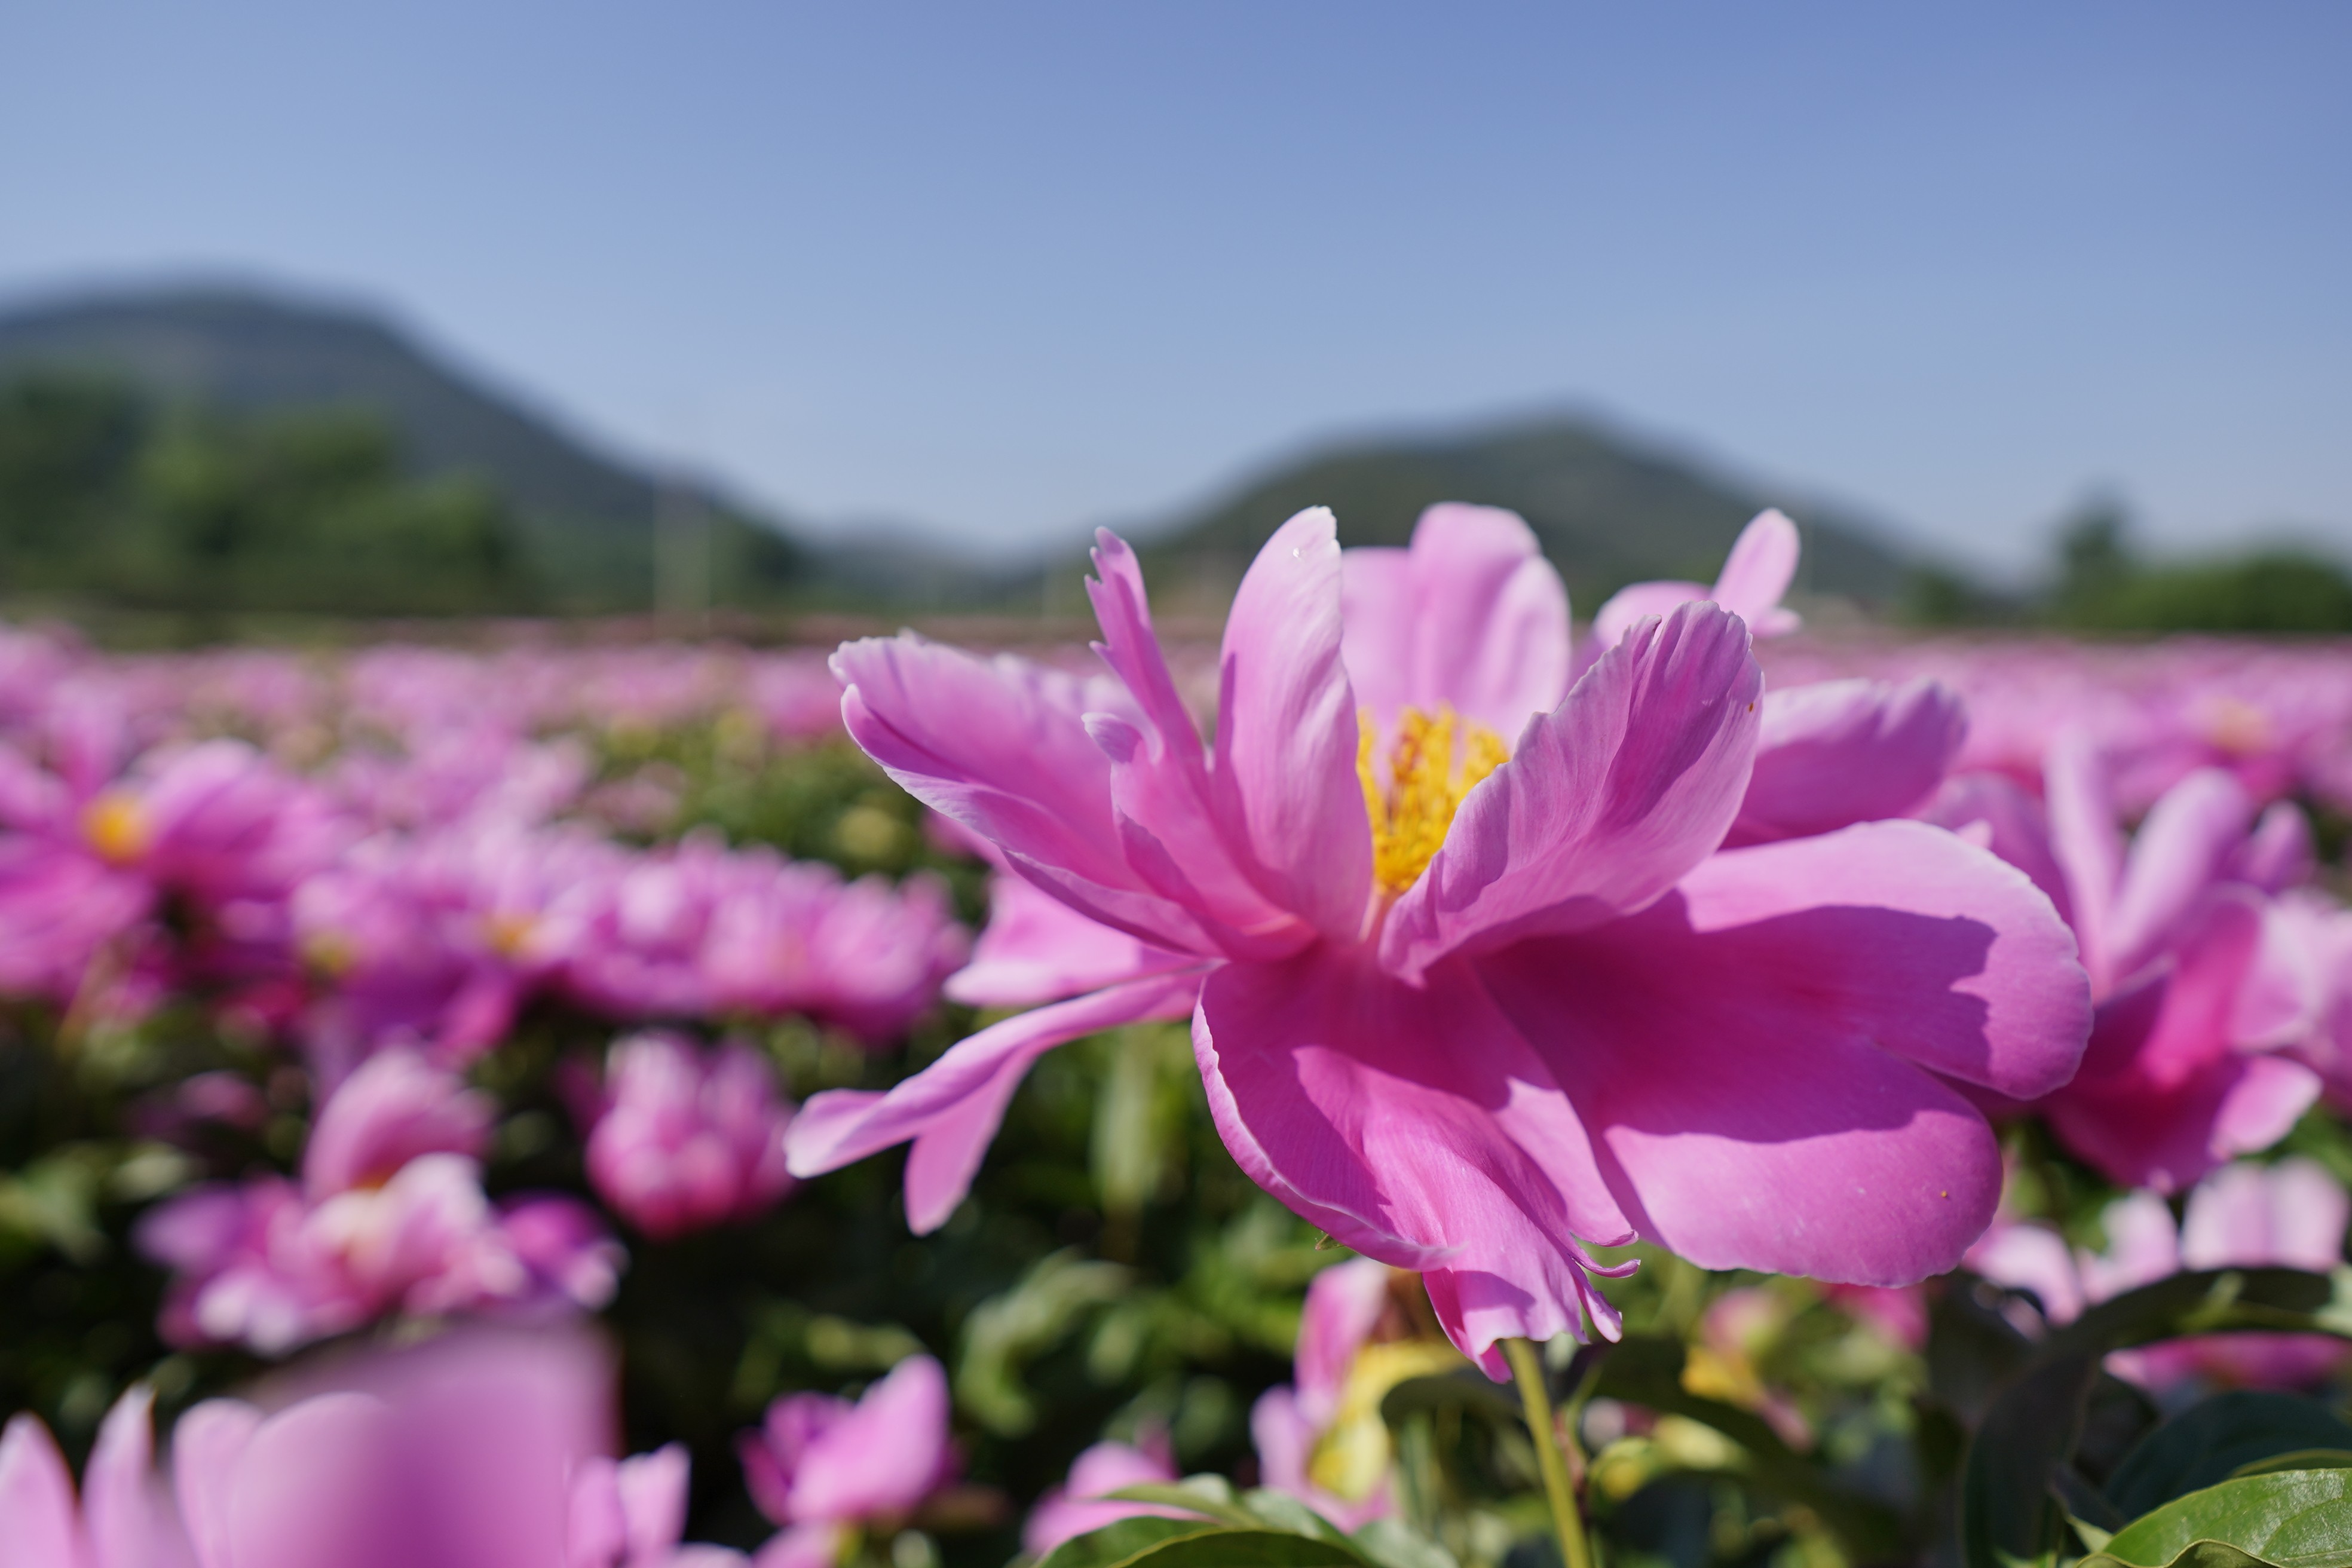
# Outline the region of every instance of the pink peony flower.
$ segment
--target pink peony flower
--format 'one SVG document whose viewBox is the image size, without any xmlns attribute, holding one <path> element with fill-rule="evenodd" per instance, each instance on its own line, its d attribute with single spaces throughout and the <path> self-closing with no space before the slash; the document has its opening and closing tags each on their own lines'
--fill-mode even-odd
<svg viewBox="0 0 2352 1568">
<path fill-rule="evenodd" d="M 0 1560 L 16 1568 L 718 1568 L 744 1562 L 740 1553 L 677 1542 L 684 1521 L 687 1457 L 676 1447 L 615 1463 L 600 1451 L 610 1421 L 602 1359 L 575 1339 L 474 1335 L 348 1363 L 323 1384 L 270 1412 L 236 1400 L 212 1400 L 187 1412 L 173 1433 L 170 1481 L 153 1472 L 149 1392 L 132 1389 L 105 1420 L 77 1504 L 71 1477 L 45 1429 L 31 1415 L 16 1416 L 0 1440 Z"/>
<path fill-rule="evenodd" d="M 602 1306 L 616 1285 L 621 1255 L 582 1205 L 562 1196 L 520 1197 L 494 1206 L 481 1190 L 478 1158 L 490 1132 L 490 1104 L 412 1051 L 388 1050 L 369 1060 L 326 1101 L 313 1129 L 299 1188 L 277 1176 L 195 1188 L 144 1216 L 137 1234 L 142 1251 L 176 1271 L 163 1312 L 163 1332 L 176 1343 L 237 1342 L 272 1355 L 394 1312 L 427 1317 L 482 1311 L 535 1314 Z"/>
<path fill-rule="evenodd" d="M 2063 1326 L 2099 1301 L 2179 1271 L 2278 1265 L 2326 1274 L 2340 1264 L 2352 1196 L 2317 1163 L 2296 1156 L 2267 1167 L 2238 1163 L 2215 1172 L 2191 1192 L 2179 1229 L 2163 1201 L 2148 1192 L 2134 1193 L 2108 1205 L 2104 1219 L 2109 1245 L 2105 1253 L 2071 1250 L 2053 1229 L 2035 1222 L 1997 1223 L 1969 1251 L 1966 1264 L 1987 1280 L 2033 1293 L 2048 1323 Z M 2116 1374 L 2158 1391 L 2195 1379 L 2223 1386 L 2302 1389 L 2323 1382 L 2352 1356 L 2352 1346 L 2332 1336 L 2234 1332 L 2170 1341 L 2111 1354 L 2106 1364 Z"/>
<path fill-rule="evenodd" d="M 586 1163 L 591 1182 L 612 1207 L 649 1236 L 665 1238 L 765 1212 L 794 1184 L 784 1165 L 782 1138 L 793 1107 L 777 1093 L 772 1068 L 751 1047 L 732 1043 L 708 1056 L 677 1035 L 650 1031 L 618 1041 L 609 1054 L 603 1109 L 587 1140 Z"/>
<path fill-rule="evenodd" d="M 2155 804 L 2126 851 L 2101 757 L 2079 731 L 2061 739 L 2049 756 L 2047 820 L 2009 784 L 1982 780 L 1945 791 L 1929 816 L 1990 846 L 2051 890 L 2075 930 L 2098 1008 L 2080 1074 L 2034 1105 L 2068 1148 L 2120 1184 L 2172 1192 L 2186 1187 L 2231 1156 L 2263 1150 L 2283 1136 L 2320 1092 L 2317 1076 L 2278 1048 L 2306 1035 L 2315 1002 L 2294 973 L 2264 962 L 2266 939 L 2275 929 L 2266 886 L 2296 867 L 2296 833 L 2273 814 L 2256 828 L 2251 799 L 2230 774 L 2208 770 L 2183 777 Z"/>
<path fill-rule="evenodd" d="M 981 1031 L 889 1092 L 818 1095 L 786 1134 L 794 1173 L 815 1174 L 909 1139 L 908 1219 L 929 1230 L 959 1202 L 1028 1062 L 1062 1041 L 1122 1023 L 1189 1015 L 1216 1126 L 1244 1171 L 1291 1207 L 1364 1255 L 1420 1272 L 1454 1342 L 1500 1376 L 1499 1337 L 1616 1328 L 1585 1247 L 1647 1237 L 1697 1262 L 1896 1286 L 1949 1268 L 1992 1216 L 2000 1172 L 1991 1131 L 1944 1077 L 2032 1099 L 2073 1075 L 2089 1016 L 2073 939 L 2028 879 L 1979 848 L 1916 822 L 1882 822 L 1717 854 L 1742 806 L 1757 751 L 1760 680 L 1741 620 L 1706 602 L 1637 623 L 1570 688 L 1566 596 L 1523 522 L 1506 512 L 1442 506 L 1424 515 L 1409 550 L 1339 551 L 1328 511 L 1304 512 L 1276 532 L 1244 581 L 1224 635 L 1215 733 L 1204 745 L 1159 652 L 1133 552 L 1103 533 L 1092 592 L 1110 675 L 1084 681 L 1002 657 L 987 662 L 908 636 L 848 644 L 835 656 L 850 734 L 919 798 L 995 844 L 1014 875 L 1138 945 L 1128 974 L 1031 972 L 1036 985 L 1097 984 Z"/>
<path fill-rule="evenodd" d="M 738 1445 L 752 1498 L 769 1520 L 785 1528 L 757 1557 L 761 1568 L 833 1563 L 851 1526 L 877 1524 L 893 1528 L 953 1478 L 956 1464 L 948 1432 L 949 1399 L 945 1373 L 937 1360 L 920 1354 L 903 1361 L 855 1403 L 812 1392 L 790 1395 L 772 1403 L 761 1429 L 744 1435 Z"/>
<path fill-rule="evenodd" d="M 1794 577 L 1801 546 L 1795 524 L 1776 508 L 1754 517 L 1737 539 L 1714 585 L 1669 581 L 1637 583 L 1618 591 L 1596 614 L 1591 640 L 1594 656 L 1617 644 L 1626 632 L 1645 617 L 1664 616 L 1684 603 L 1712 602 L 1746 620 L 1758 638 L 1780 637 L 1799 629 L 1802 620 L 1780 603 Z"/>
<path fill-rule="evenodd" d="M 1042 1495 L 1026 1520 L 1022 1536 L 1024 1552 L 1040 1558 L 1066 1542 L 1128 1518 L 1144 1516 L 1187 1518 L 1181 1510 L 1108 1499 L 1108 1494 L 1139 1485 L 1172 1482 L 1180 1479 L 1162 1442 L 1148 1449 L 1107 1440 L 1089 1447 L 1073 1463 L 1064 1484 Z"/>
<path fill-rule="evenodd" d="M 1393 1512 L 1392 1457 L 1379 1402 L 1401 1380 L 1455 1369 L 1461 1363 L 1450 1347 L 1430 1341 L 1396 1341 L 1375 1345 L 1374 1334 L 1390 1308 L 1391 1268 L 1372 1258 L 1359 1258 L 1325 1269 L 1310 1283 L 1295 1353 L 1295 1382 L 1266 1390 L 1252 1408 L 1251 1427 L 1265 1487 L 1294 1496 L 1347 1531 Z"/>
</svg>

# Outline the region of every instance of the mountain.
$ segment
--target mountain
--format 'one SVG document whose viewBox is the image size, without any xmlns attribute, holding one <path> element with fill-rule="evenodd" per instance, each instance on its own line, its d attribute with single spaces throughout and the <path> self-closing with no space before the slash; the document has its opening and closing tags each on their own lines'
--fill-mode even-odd
<svg viewBox="0 0 2352 1568">
<path fill-rule="evenodd" d="M 1207 602 L 1229 592 L 1260 545 L 1283 521 L 1305 506 L 1332 507 L 1344 544 L 1402 545 L 1422 509 L 1442 500 L 1506 507 L 1525 516 L 1569 585 L 1573 604 L 1587 611 L 1627 582 L 1660 578 L 1711 580 L 1740 528 L 1765 505 L 1781 504 L 1800 524 L 1806 542 L 1798 591 L 1882 605 L 1895 597 L 1918 562 L 1877 524 L 1753 487 L 1585 418 L 1560 416 L 1442 436 L 1370 439 L 1331 446 L 1264 472 L 1201 509 L 1136 528 L 1130 535 L 1155 583 Z"/>
<path fill-rule="evenodd" d="M 0 313 L 0 383 L 34 371 L 73 369 L 110 374 L 152 394 L 248 413 L 333 407 L 372 411 L 389 425 L 406 463 L 422 477 L 464 472 L 488 481 L 517 516 L 525 542 L 559 605 L 633 609 L 648 602 L 655 572 L 654 524 L 666 493 L 660 481 L 597 449 L 507 393 L 489 388 L 391 323 L 363 311 L 248 290 L 192 288 L 80 296 Z M 793 553 L 774 529 L 748 522 L 740 510 L 706 493 L 692 500 L 763 537 L 731 542 L 762 561 Z"/>
</svg>

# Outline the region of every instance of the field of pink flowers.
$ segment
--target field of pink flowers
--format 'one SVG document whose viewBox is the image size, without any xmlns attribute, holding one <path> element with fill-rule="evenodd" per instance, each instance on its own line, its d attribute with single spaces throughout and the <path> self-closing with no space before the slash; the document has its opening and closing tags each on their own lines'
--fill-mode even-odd
<svg viewBox="0 0 2352 1568">
<path fill-rule="evenodd" d="M 1219 647 L 1161 647 L 1133 554 L 1105 534 L 1091 584 L 1098 645 L 969 652 L 910 634 L 785 652 L 681 644 L 107 655 L 45 629 L 0 628 L 0 1568 L 267 1568 L 278 1564 L 996 1564 L 1432 1568 L 1783 1563 L 2352 1561 L 2352 1428 L 2334 1405 L 2352 1350 L 2344 1247 L 2352 1167 L 2352 916 L 2339 900 L 2352 808 L 2352 648 L 2332 644 L 1811 637 L 1784 605 L 1797 534 L 1776 512 L 1749 526 L 1715 584 L 1637 584 L 1580 622 L 1516 517 L 1437 507 L 1405 550 L 1340 552 L 1328 512 L 1294 518 L 1252 567 Z"/>
</svg>

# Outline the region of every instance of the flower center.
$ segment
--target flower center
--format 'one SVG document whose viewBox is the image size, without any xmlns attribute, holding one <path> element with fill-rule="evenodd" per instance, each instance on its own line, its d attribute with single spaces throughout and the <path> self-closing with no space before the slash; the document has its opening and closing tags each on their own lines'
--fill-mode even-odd
<svg viewBox="0 0 2352 1568">
<path fill-rule="evenodd" d="M 1411 887 L 1443 844 L 1453 816 L 1470 790 L 1508 759 L 1508 747 L 1499 734 L 1476 721 L 1462 720 L 1449 705 L 1441 705 L 1434 717 L 1411 706 L 1401 711 L 1387 763 L 1388 781 L 1381 781 L 1376 757 L 1377 731 L 1369 710 L 1360 712 L 1359 771 L 1373 836 L 1375 877 L 1383 889 L 1398 893 Z"/>
<path fill-rule="evenodd" d="M 147 850 L 152 839 L 152 825 L 139 799 L 125 792 L 108 790 L 90 801 L 82 814 L 81 825 L 87 842 L 101 858 L 118 867 L 134 861 Z"/>
</svg>

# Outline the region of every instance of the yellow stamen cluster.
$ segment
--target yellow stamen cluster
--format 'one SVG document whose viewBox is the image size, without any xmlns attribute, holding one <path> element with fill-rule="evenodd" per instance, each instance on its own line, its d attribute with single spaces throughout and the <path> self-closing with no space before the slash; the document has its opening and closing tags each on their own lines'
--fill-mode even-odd
<svg viewBox="0 0 2352 1568">
<path fill-rule="evenodd" d="M 1388 780 L 1381 781 L 1376 763 L 1377 730 L 1369 711 L 1360 713 L 1359 770 L 1373 835 L 1375 877 L 1383 889 L 1396 893 L 1412 886 L 1443 843 L 1454 816 L 1469 791 L 1508 759 L 1508 747 L 1498 733 L 1474 721 L 1463 721 L 1449 705 L 1442 705 L 1433 717 L 1412 707 L 1401 710 L 1388 761 Z"/>
<path fill-rule="evenodd" d="M 98 855 L 111 864 L 125 865 L 141 858 L 151 845 L 153 831 L 146 811 L 136 796 L 110 789 L 90 801 L 82 813 L 81 825 L 86 840 Z"/>
</svg>

